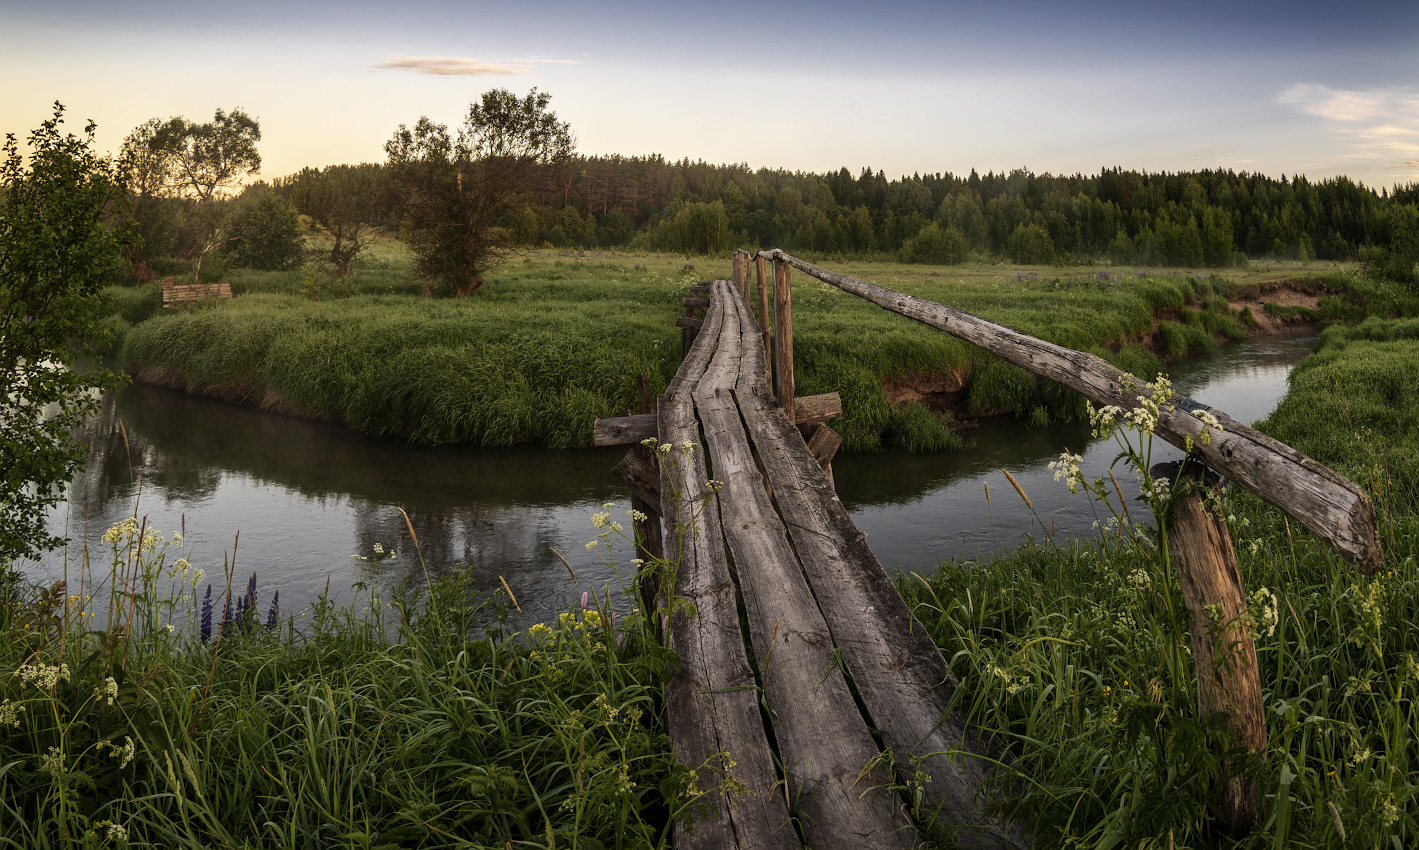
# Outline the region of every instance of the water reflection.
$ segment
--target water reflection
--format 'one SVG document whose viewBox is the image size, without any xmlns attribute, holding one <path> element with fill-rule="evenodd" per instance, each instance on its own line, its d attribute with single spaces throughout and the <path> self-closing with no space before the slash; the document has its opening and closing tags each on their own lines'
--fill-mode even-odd
<svg viewBox="0 0 1419 850">
<path fill-rule="evenodd" d="M 216 577 L 235 548 L 237 576 L 258 572 L 262 599 L 279 589 L 285 606 L 303 607 L 327 588 L 348 600 L 353 582 L 371 580 L 366 560 L 377 543 L 398 554 L 381 565 L 381 584 L 438 575 L 458 564 L 476 565 L 476 586 L 491 593 L 504 577 L 529 615 L 541 618 L 561 609 L 585 588 L 619 581 L 585 545 L 595 534 L 590 518 L 607 501 L 626 502 L 624 488 L 610 472 L 620 453 L 606 450 L 552 452 L 536 449 L 411 448 L 399 442 L 361 436 L 338 424 L 310 422 L 139 384 L 111 394 L 83 437 L 95 448 L 89 463 L 71 485 L 67 507 L 51 517 L 56 526 L 100 553 L 99 537 L 113 523 L 135 514 L 166 534 L 185 526 L 194 564 Z M 61 551 L 30 567 L 30 573 L 58 579 L 67 566 Z M 579 581 L 575 587 L 553 547 L 569 558 Z M 68 551 L 67 567 L 73 573 L 81 545 Z M 411 543 L 411 525 L 420 545 Z"/>
<path fill-rule="evenodd" d="M 366 438 L 338 424 L 305 421 L 148 386 L 125 387 L 106 398 L 84 437 L 95 447 L 88 465 L 72 483 L 68 500 L 51 518 L 55 531 L 89 543 L 91 552 L 103 552 L 99 537 L 111 524 L 136 514 L 167 534 L 185 525 L 193 563 L 215 578 L 234 554 L 239 585 L 255 570 L 260 578 L 260 599 L 279 589 L 285 610 L 300 610 L 328 588 L 342 600 L 356 581 L 377 581 L 386 588 L 406 579 L 422 582 L 460 564 L 474 564 L 477 586 L 488 593 L 505 577 L 529 619 L 546 619 L 592 587 L 620 582 L 586 543 L 596 535 L 590 518 L 609 500 L 626 507 L 628 494 L 609 471 L 625 450 L 551 451 L 539 449 L 410 448 L 394 440 Z M 1085 475 L 1101 475 L 1115 454 L 1112 443 L 1089 445 L 1088 427 L 1080 422 L 1045 429 L 1027 427 L 1009 418 L 989 422 L 973 434 L 974 448 L 949 455 L 840 455 L 834 465 L 839 494 L 885 565 L 932 571 L 942 558 L 987 556 L 1043 531 L 1002 476 L 1000 467 L 1012 470 L 1031 497 L 1044 525 L 1060 534 L 1089 534 L 1094 517 L 1084 496 L 1070 496 L 1046 465 L 1066 448 L 1082 452 Z M 1175 387 L 1248 422 L 1267 414 L 1284 393 L 1289 367 L 1313 348 L 1314 337 L 1248 340 L 1174 369 Z M 76 572 L 83 542 L 26 567 L 33 576 L 52 579 Z M 372 575 L 368 558 L 376 543 L 398 554 Z M 552 551 L 554 547 L 571 562 L 577 582 Z M 414 548 L 402 508 L 420 544 Z"/>
<path fill-rule="evenodd" d="M 941 560 L 983 558 L 1052 533 L 1064 537 L 1096 535 L 1093 523 L 1110 515 L 1097 516 L 1087 496 L 1069 494 L 1062 482 L 1056 482 L 1048 464 L 1067 449 L 1085 457 L 1080 469 L 1088 480 L 1104 474 L 1118 453 L 1117 443 L 1092 439 L 1087 423 L 1071 423 L 1036 429 L 1012 418 L 1002 418 L 972 432 L 973 447 L 951 455 L 918 455 L 903 453 L 840 456 L 834 461 L 835 480 L 843 502 L 885 566 L 933 572 Z M 1175 365 L 1171 375 L 1175 389 L 1249 423 L 1267 416 L 1285 394 L 1290 367 L 1314 350 L 1314 335 L 1256 338 L 1232 344 L 1217 354 Z M 1009 468 L 1035 506 L 1034 517 L 1000 471 Z M 1154 463 L 1180 458 L 1182 453 L 1159 440 L 1154 448 Z M 1115 472 L 1131 498 L 1138 492 L 1120 466 Z"/>
</svg>

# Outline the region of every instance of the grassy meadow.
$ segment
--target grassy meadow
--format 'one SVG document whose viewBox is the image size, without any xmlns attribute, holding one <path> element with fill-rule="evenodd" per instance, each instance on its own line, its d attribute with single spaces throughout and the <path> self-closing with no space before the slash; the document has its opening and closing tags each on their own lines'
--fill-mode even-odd
<svg viewBox="0 0 1419 850">
<path fill-rule="evenodd" d="M 64 586 L 36 587 L 0 570 L 0 848 L 95 847 L 660 847 L 696 810 L 693 773 L 722 775 L 726 765 L 677 766 L 664 731 L 662 683 L 674 661 L 641 615 L 611 618 L 603 590 L 553 622 L 514 632 L 503 624 L 510 597 L 473 598 L 465 575 L 383 599 L 369 589 L 349 607 L 322 602 L 294 617 L 237 576 L 204 577 L 182 557 L 181 543 L 134 523 L 113 528 L 108 549 Z M 1272 274 L 1325 288 L 1314 316 L 1364 320 L 1327 329 L 1317 352 L 1294 370 L 1290 395 L 1260 428 L 1357 480 L 1375 499 L 1386 565 L 1377 577 L 1361 577 L 1279 512 L 1234 489 L 1224 502 L 1244 584 L 1251 595 L 1270 744 L 1244 767 L 1262 794 L 1261 817 L 1249 836 L 1226 837 L 1212 825 L 1212 781 L 1229 742 L 1218 726 L 1199 722 L 1185 616 L 1163 543 L 1139 504 L 1121 525 L 1103 504 L 1098 540 L 1059 544 L 1045 536 L 994 562 L 945 562 L 936 577 L 901 576 L 898 585 L 961 679 L 961 707 L 1010 744 L 1020 779 L 1011 811 L 1045 848 L 1402 848 L 1419 843 L 1419 757 L 1413 696 L 1419 685 L 1419 466 L 1418 321 L 1363 316 L 1414 313 L 1409 296 L 1338 269 L 1257 269 L 1224 279 L 1097 270 L 845 264 L 846 273 L 958 306 L 1067 345 L 1096 350 L 1138 373 L 1247 329 L 1225 302 L 1258 293 Z M 424 298 L 394 249 L 351 281 L 324 281 L 318 303 L 300 273 L 233 273 L 234 298 L 163 315 L 151 286 L 110 291 L 111 322 L 124 333 L 123 362 L 189 386 L 423 441 L 584 443 L 591 418 L 634 410 L 637 370 L 662 389 L 678 362 L 678 336 L 669 323 L 689 282 L 727 271 L 683 268 L 682 258 L 539 254 L 501 269 L 473 299 Z M 881 379 L 923 371 L 973 370 L 966 408 L 1078 416 L 1079 401 L 972 353 L 955 341 L 796 275 L 796 337 L 802 393 L 839 390 L 852 417 L 842 427 L 860 449 L 890 438 L 942 443 L 940 419 L 887 403 Z M 926 830 L 925 846 L 951 846 Z"/>
<path fill-rule="evenodd" d="M 678 367 L 680 335 L 672 323 L 692 282 L 729 275 L 728 262 L 700 258 L 695 270 L 682 257 L 541 251 L 498 268 L 472 298 L 424 298 L 399 242 L 381 242 L 348 280 L 307 271 L 230 273 L 234 299 L 163 312 L 156 285 L 109 289 L 110 323 L 122 334 L 121 364 L 138 378 L 313 417 L 343 421 L 361 431 L 425 443 L 589 445 L 594 419 L 640 412 L 635 374 L 645 371 L 654 392 L 662 391 Z M 1154 375 L 1164 359 L 1214 349 L 1218 340 L 1247 334 L 1250 314 L 1237 315 L 1227 301 L 1256 296 L 1269 281 L 1297 278 L 1323 296 L 1318 310 L 1286 309 L 1333 318 L 1414 311 L 1415 300 L 1332 265 L 1240 270 L 1228 276 L 1099 268 L 974 266 L 926 267 L 887 262 L 832 264 L 833 269 L 948 304 L 1066 346 L 1093 351 L 1140 375 Z M 795 275 L 795 356 L 799 393 L 841 392 L 846 416 L 834 423 L 849 450 L 872 451 L 891 441 L 922 451 L 958 448 L 958 419 L 1011 410 L 1039 421 L 1081 417 L 1082 398 L 995 360 L 940 332 L 896 316 L 803 275 Z M 894 403 L 883 382 L 946 375 L 969 390 L 947 401 Z"/>
<path fill-rule="evenodd" d="M 1217 726 L 1199 723 L 1185 610 L 1157 534 L 1112 521 L 1119 505 L 1098 507 L 1105 530 L 1095 542 L 1059 544 L 1044 537 L 993 563 L 947 563 L 933 578 L 900 580 L 899 586 L 962 679 L 972 719 L 1010 739 L 1026 788 L 1016 810 L 1032 827 L 1039 847 L 1404 848 L 1419 844 L 1419 746 L 1414 698 L 1419 689 L 1419 482 L 1419 401 L 1411 381 L 1419 362 L 1419 323 L 1372 319 L 1353 327 L 1333 326 L 1322 335 L 1318 352 L 1295 368 L 1288 397 L 1259 428 L 1359 482 L 1374 498 L 1385 561 L 1380 573 L 1368 579 L 1346 565 L 1300 526 L 1247 492 L 1232 488 L 1223 504 L 1252 612 L 1269 744 L 1246 768 L 1263 795 L 1260 819 L 1251 835 L 1234 840 L 1215 831 L 1209 821 L 1216 754 L 1233 746 Z"/>
</svg>

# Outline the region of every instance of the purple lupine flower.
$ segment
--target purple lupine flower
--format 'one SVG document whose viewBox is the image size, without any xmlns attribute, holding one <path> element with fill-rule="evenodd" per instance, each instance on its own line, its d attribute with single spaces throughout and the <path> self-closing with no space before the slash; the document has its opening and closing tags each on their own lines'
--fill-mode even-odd
<svg viewBox="0 0 1419 850">
<path fill-rule="evenodd" d="M 279 616 L 279 591 L 274 591 L 272 602 L 266 621 L 266 628 L 270 631 L 275 629 L 277 625 Z"/>
<path fill-rule="evenodd" d="M 200 631 L 200 638 L 202 642 L 206 642 L 210 639 L 212 631 L 212 586 L 209 582 L 201 608 Z"/>
<path fill-rule="evenodd" d="M 250 630 L 251 626 L 257 615 L 256 595 L 257 577 L 254 571 L 249 580 L 242 608 L 242 614 L 239 618 L 239 624 L 244 634 Z"/>
<path fill-rule="evenodd" d="M 220 628 L 220 637 L 226 637 L 229 633 L 233 623 L 233 611 L 229 597 L 228 597 L 224 604 L 224 613 Z"/>
</svg>

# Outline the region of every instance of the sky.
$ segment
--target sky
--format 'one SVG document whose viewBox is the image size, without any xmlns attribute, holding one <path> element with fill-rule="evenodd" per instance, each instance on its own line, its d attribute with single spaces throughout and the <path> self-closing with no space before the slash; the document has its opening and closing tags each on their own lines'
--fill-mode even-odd
<svg viewBox="0 0 1419 850">
<path fill-rule="evenodd" d="M 958 2 L 954 0 L 646 2 L 430 0 L 213 3 L 206 0 L 0 0 L 0 131 L 23 137 L 63 102 L 70 127 L 94 119 L 98 149 L 116 152 L 130 130 L 152 117 L 210 120 L 215 110 L 240 108 L 260 121 L 263 178 L 284 176 L 306 166 L 384 161 L 383 145 L 398 128 L 425 116 L 455 128 L 484 90 L 549 92 L 551 109 L 571 125 L 581 154 L 647 155 L 813 172 L 870 167 L 892 178 L 919 172 L 1095 173 L 1107 166 L 1160 172 L 1216 168 L 1318 179 L 1344 175 L 1376 188 L 1419 182 L 1419 1 L 1138 0 Z"/>
</svg>

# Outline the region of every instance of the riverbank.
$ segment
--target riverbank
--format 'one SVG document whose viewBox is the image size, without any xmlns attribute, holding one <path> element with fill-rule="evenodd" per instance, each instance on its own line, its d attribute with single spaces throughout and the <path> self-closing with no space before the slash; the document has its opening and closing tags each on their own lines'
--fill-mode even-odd
<svg viewBox="0 0 1419 850">
<path fill-rule="evenodd" d="M 646 372 L 653 394 L 662 390 L 678 366 L 679 336 L 672 323 L 690 282 L 718 273 L 686 269 L 681 257 L 564 256 L 544 252 L 491 274 L 488 285 L 471 299 L 425 299 L 409 284 L 396 284 L 397 254 L 379 272 L 324 291 L 318 303 L 301 293 L 298 273 L 243 273 L 232 278 L 233 300 L 165 314 L 141 288 L 111 292 L 112 312 L 125 333 L 119 360 L 138 379 L 286 413 L 344 423 L 365 433 L 393 436 L 415 443 L 589 445 L 593 420 L 640 410 L 635 374 Z M 1299 287 L 1316 299 L 1316 308 L 1280 306 L 1286 318 L 1325 319 L 1419 311 L 1419 301 L 1339 270 L 1296 269 L 1278 277 L 1257 271 L 1230 278 L 1184 274 L 1004 267 L 926 267 L 873 262 L 843 269 L 897 289 L 956 306 L 1067 347 L 1092 351 L 1139 375 L 1155 374 L 1162 359 L 1185 356 L 1252 331 L 1247 316 L 1268 318 L 1267 308 L 1237 310 Z M 1082 397 L 982 354 L 957 339 L 892 315 L 803 276 L 795 278 L 795 350 L 799 393 L 840 392 L 846 416 L 834 423 L 848 450 L 871 451 L 893 442 L 917 451 L 957 448 L 961 422 L 1014 411 L 1041 422 L 1082 416 Z"/>
<path fill-rule="evenodd" d="M 1419 838 L 1415 693 L 1419 683 L 1419 431 L 1413 428 L 1419 401 L 1409 389 L 1419 362 L 1419 322 L 1369 320 L 1353 328 L 1333 327 L 1322 335 L 1318 350 L 1293 371 L 1290 393 L 1274 413 L 1256 426 L 1358 482 L 1374 499 L 1385 560 L 1377 576 L 1362 577 L 1282 513 L 1234 487 L 1223 502 L 1240 572 L 1251 601 L 1269 744 L 1247 769 L 1263 796 L 1260 817 L 1251 835 L 1234 840 L 1216 832 L 1208 820 L 1215 753 L 1232 745 L 1218 729 L 1197 722 L 1193 671 L 1180 597 L 1155 533 L 1144 546 L 1110 519 L 1119 508 L 1098 507 L 1104 529 L 1093 542 L 1055 544 L 1044 532 L 1015 553 L 997 560 L 946 562 L 936 577 L 906 577 L 898 586 L 960 675 L 971 718 L 1009 740 L 1027 782 L 1015 813 L 1027 819 L 1040 846 L 1166 846 L 1170 847 L 1413 846 Z"/>
<path fill-rule="evenodd" d="M 278 606 L 274 630 L 264 629 L 273 601 L 260 584 L 244 607 L 246 569 L 279 570 L 279 563 L 243 561 L 230 601 L 254 615 L 222 636 L 225 581 L 215 581 L 212 634 L 203 642 L 203 592 L 208 581 L 152 540 L 141 558 L 128 558 L 137 529 L 118 528 L 110 584 L 139 579 L 128 607 L 92 608 L 93 579 L 57 591 L 0 581 L 0 803 L 17 830 L 3 838 L 25 848 L 81 843 L 302 847 L 500 845 L 666 846 L 670 823 L 694 810 L 663 733 L 660 683 L 670 660 L 633 616 L 608 617 L 604 591 L 531 629 L 506 625 L 514 601 L 498 589 L 484 608 L 466 597 L 473 571 L 454 572 L 423 599 L 360 597 L 343 606 L 323 600 L 297 622 Z M 1254 601 L 1270 746 L 1253 769 L 1264 799 L 1254 833 L 1237 841 L 1212 832 L 1207 814 L 1217 731 L 1196 723 L 1193 673 L 1176 613 L 1180 604 L 1153 547 L 1128 545 L 1113 532 L 1093 542 L 1056 545 L 1044 535 L 1003 559 L 947 562 L 937 578 L 905 576 L 898 586 L 953 665 L 974 721 L 1009 741 L 1025 779 L 1016 811 L 1045 848 L 1075 844 L 1160 847 L 1409 846 L 1417 840 L 1413 689 L 1419 686 L 1419 512 L 1419 432 L 1412 428 L 1419 406 L 1406 380 L 1419 366 L 1419 323 L 1374 321 L 1326 332 L 1318 352 L 1297 369 L 1290 396 L 1262 428 L 1360 482 L 1374 497 L 1386 562 L 1380 576 L 1362 578 L 1274 510 L 1240 493 L 1225 503 L 1243 580 Z M 380 568 L 392 565 L 383 546 L 363 553 Z M 407 540 L 399 561 L 417 562 L 417 549 Z M 702 767 L 704 776 L 722 776 L 723 762 Z"/>
</svg>

